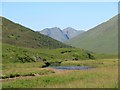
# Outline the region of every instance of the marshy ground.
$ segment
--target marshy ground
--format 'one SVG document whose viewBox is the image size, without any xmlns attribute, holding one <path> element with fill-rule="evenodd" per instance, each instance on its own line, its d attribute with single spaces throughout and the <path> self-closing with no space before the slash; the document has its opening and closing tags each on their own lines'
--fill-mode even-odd
<svg viewBox="0 0 120 90">
<path fill-rule="evenodd" d="M 60 70 L 52 68 L 40 68 L 40 64 L 42 67 L 42 63 L 28 63 L 20 64 L 22 63 L 14 64 L 3 64 L 4 69 L 3 70 L 3 77 L 4 77 L 2 85 L 3 85 L 3 88 L 44 88 L 42 87 L 47 88 L 117 88 L 118 86 L 118 60 L 116 59 L 102 59 L 100 60 L 90 60 L 72 61 L 65 61 L 60 64 L 62 66 L 90 66 L 94 67 L 94 68 L 86 70 Z M 14 79 L 10 79 L 10 77 L 14 77 Z M 18 78 L 15 78 L 16 77 Z"/>
</svg>

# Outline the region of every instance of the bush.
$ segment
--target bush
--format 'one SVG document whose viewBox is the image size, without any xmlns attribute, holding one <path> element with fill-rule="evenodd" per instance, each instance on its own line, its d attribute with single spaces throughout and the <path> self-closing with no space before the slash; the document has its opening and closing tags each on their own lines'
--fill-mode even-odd
<svg viewBox="0 0 120 90">
<path fill-rule="evenodd" d="M 12 74 L 10 74 L 10 78 L 13 78 L 17 75 Z"/>
<path fill-rule="evenodd" d="M 95 58 L 91 53 L 87 53 L 89 59 L 95 59 Z"/>
<path fill-rule="evenodd" d="M 30 55 L 25 54 L 23 55 L 18 55 L 17 57 L 19 61 L 24 63 L 27 62 L 36 62 L 36 58 L 35 58 Z"/>
</svg>

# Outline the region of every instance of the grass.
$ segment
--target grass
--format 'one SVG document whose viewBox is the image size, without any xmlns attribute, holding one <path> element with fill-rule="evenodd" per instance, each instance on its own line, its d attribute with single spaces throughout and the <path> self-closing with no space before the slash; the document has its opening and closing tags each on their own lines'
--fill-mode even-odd
<svg viewBox="0 0 120 90">
<path fill-rule="evenodd" d="M 2 42 L 5 43 L 18 46 L 33 48 L 38 48 L 36 49 L 41 48 L 60 48 L 62 47 L 64 48 L 67 47 L 65 48 L 69 47 L 67 48 L 71 47 L 67 45 L 60 42 L 49 37 L 45 35 L 43 35 L 38 32 L 36 32 L 30 29 L 19 24 L 13 22 L 5 18 L 4 17 L 0 17 L 0 19 L 2 18 L 2 25 L 1 23 L 2 30 L 1 28 L 2 32 Z"/>
<path fill-rule="evenodd" d="M 3 61 L 1 62 L 6 63 L 14 63 L 19 62 L 23 63 L 28 62 L 33 62 L 44 61 L 51 62 L 51 61 L 53 62 L 57 62 L 67 60 L 71 60 L 78 59 L 76 60 L 83 59 L 89 59 L 93 57 L 94 57 L 91 52 L 85 50 L 74 48 L 67 48 L 51 49 L 34 49 L 21 47 L 5 44 L 3 44 L 3 46 L 2 51 L 3 51 L 2 55 Z"/>
<path fill-rule="evenodd" d="M 2 74 L 1 78 L 5 79 L 6 78 L 10 78 L 22 76 L 35 76 L 35 74 L 44 75 L 45 74 L 54 73 L 54 71 L 50 70 L 45 70 L 40 67 L 44 66 L 44 63 L 40 62 L 36 62 L 32 63 L 13 63 L 3 64 L 2 68 L 3 66 L 2 70 L 3 68 L 2 73 Z"/>
<path fill-rule="evenodd" d="M 116 18 L 119 16 L 117 14 L 116 16 L 112 18 L 106 22 L 103 23 L 95 27 L 80 35 L 79 35 L 76 37 L 65 42 L 66 43 L 69 45 L 79 48 L 83 48 L 83 49 L 92 51 L 96 53 L 100 53 L 113 54 L 118 54 L 118 22 L 119 24 L 118 19 L 120 18 Z"/>
<path fill-rule="evenodd" d="M 117 66 L 118 60 L 116 59 L 100 59 L 102 60 L 98 59 L 100 60 L 88 60 L 74 61 L 65 61 L 61 63 L 61 66 L 86 66 L 99 67 L 106 67 L 109 66 L 107 67 L 114 65 L 112 66 Z"/>
<path fill-rule="evenodd" d="M 68 88 L 117 88 L 118 86 L 117 75 L 115 71 L 116 67 L 111 67 L 113 68 L 102 68 L 86 71 L 81 71 L 73 72 L 72 74 L 68 74 L 68 76 L 70 75 L 68 82 L 63 84 L 62 83 L 58 85 L 46 86 L 49 87 L 56 87 L 56 88 L 58 87 L 63 88 L 61 87 Z M 113 73 L 115 73 L 111 75 L 112 72 L 108 70 L 111 70 L 109 69 L 114 70 Z"/>
<path fill-rule="evenodd" d="M 87 71 L 74 71 L 71 73 L 64 76 L 63 75 L 63 79 L 64 79 L 68 78 L 68 82 L 66 82 L 67 80 L 62 81 L 65 83 L 61 83 L 57 85 L 58 84 L 54 85 L 50 86 L 50 85 L 46 87 L 54 87 L 59 88 L 57 87 L 62 88 L 62 87 L 67 88 L 116 88 L 118 87 L 118 83 L 117 78 L 118 77 L 116 71 L 117 71 L 116 69 L 118 68 L 114 67 L 110 67 L 112 68 L 105 67 L 107 68 L 99 68 Z M 112 71 L 110 71 L 110 69 L 114 71 L 112 72 L 115 73 L 111 75 Z M 67 77 L 68 76 L 70 77 Z"/>
<path fill-rule="evenodd" d="M 11 45 L 7 44 L 3 44 L 2 49 L 2 63 L 16 63 L 20 62 L 18 63 L 22 62 L 20 63 L 31 62 L 40 62 L 38 61 L 51 62 L 49 63 L 54 62 L 59 62 L 67 60 L 79 60 L 77 61 L 81 60 L 96 59 L 104 58 L 108 59 L 106 58 L 115 58 L 118 56 L 116 55 L 99 54 L 96 54 L 82 49 L 74 48 L 66 48 L 50 49 L 35 49 L 27 48 L 16 46 Z"/>
<path fill-rule="evenodd" d="M 21 77 L 28 76 L 33 76 L 44 75 L 54 73 L 54 71 L 50 70 L 41 70 L 39 69 L 38 71 L 38 69 L 34 71 L 29 71 L 28 69 L 26 70 L 25 68 L 26 72 L 22 71 L 24 72 L 16 72 L 9 74 L 11 73 L 1 76 L 2 79 L 12 78 L 16 77 L 20 77 L 23 76 Z M 19 70 L 18 69 L 18 71 L 19 71 Z"/>
<path fill-rule="evenodd" d="M 100 66 L 99 67 L 99 63 L 96 63 L 96 67 L 98 64 L 98 67 L 92 69 L 86 70 L 74 70 L 66 71 L 68 70 L 60 71 L 58 72 L 60 73 L 55 72 L 57 73 L 50 75 L 49 74 L 44 76 L 43 74 L 43 76 L 28 78 L 21 78 L 14 80 L 8 80 L 3 82 L 3 88 L 117 88 L 118 86 L 118 73 L 117 60 L 97 60 L 98 62 L 102 62 L 105 64 Z M 91 66 L 94 65 L 94 61 L 88 60 L 80 62 L 85 63 L 87 64 L 88 62 L 91 63 Z M 67 60 L 64 64 L 64 65 L 68 64 L 68 61 Z M 69 62 L 70 63 L 74 63 L 75 66 L 75 63 L 79 63 L 77 62 Z"/>
<path fill-rule="evenodd" d="M 59 87 L 66 88 L 78 88 L 76 87 L 83 88 L 92 88 L 90 87 L 97 88 L 101 87 L 104 88 L 117 88 L 118 86 L 118 76 L 117 69 L 118 69 L 117 65 L 118 61 L 114 59 L 118 56 L 117 55 L 97 54 L 94 53 L 83 49 L 73 48 L 46 36 L 40 34 L 20 25 L 8 20 L 4 18 L 3 19 L 2 29 L 3 28 L 2 34 L 3 32 L 3 37 L 2 54 L 2 64 L 0 67 L 2 66 L 2 77 L 0 78 L 4 78 L 3 83 L 3 88 L 43 88 L 41 87 L 50 88 L 50 87 L 57 88 L 61 88 Z M 43 68 L 41 67 L 48 66 L 51 65 L 72 66 L 89 66 L 96 67 L 91 69 L 85 70 L 59 70 L 48 68 Z M 14 77 L 20 77 L 18 78 L 10 79 L 8 78 L 12 78 Z M 32 76 L 30 78 L 26 77 L 28 76 Z"/>
<path fill-rule="evenodd" d="M 3 44 L 2 53 L 2 70 L 3 74 L 1 78 L 4 78 L 5 80 L 4 82 L 3 80 L 3 88 L 30 88 L 53 87 L 57 88 L 61 87 L 66 88 L 71 87 L 81 87 L 79 88 L 86 87 L 114 87 L 112 88 L 117 87 L 117 62 L 119 62 L 115 59 L 117 55 L 109 55 L 103 54 L 99 55 L 82 49 L 74 48 L 68 48 L 48 49 L 36 49 L 21 47 L 11 45 L 7 44 Z M 46 63 L 49 63 L 51 65 L 72 66 L 90 66 L 95 67 L 95 68 L 88 70 L 63 71 L 50 69 L 43 69 L 42 67 L 46 66 Z M 11 80 L 7 79 L 7 81 L 6 78 L 12 78 L 14 77 L 19 77 L 19 78 Z M 33 76 L 35 77 L 28 78 L 25 76 Z M 21 76 L 26 78 L 20 78 Z M 92 82 L 93 79 L 96 82 Z M 35 76 L 38 75 L 37 77 Z"/>
<path fill-rule="evenodd" d="M 21 79 L 14 81 L 3 82 L 3 89 L 4 87 L 9 88 L 9 87 L 14 88 L 33 88 L 38 87 L 36 88 L 45 87 L 64 87 L 62 88 L 67 87 L 65 88 L 72 87 L 81 87 L 79 88 L 85 87 L 89 87 L 87 88 L 94 87 L 92 88 L 97 87 L 95 88 L 101 87 L 105 88 L 109 87 L 113 87 L 113 88 L 117 87 L 117 74 L 115 72 L 116 68 L 110 67 L 112 68 L 102 68 L 102 69 L 100 68 L 95 70 L 85 71 L 74 71 L 70 73 L 62 75 L 50 76 L 38 77 L 34 77 L 30 79 Z M 115 71 L 110 71 L 110 69 L 113 70 Z"/>
</svg>

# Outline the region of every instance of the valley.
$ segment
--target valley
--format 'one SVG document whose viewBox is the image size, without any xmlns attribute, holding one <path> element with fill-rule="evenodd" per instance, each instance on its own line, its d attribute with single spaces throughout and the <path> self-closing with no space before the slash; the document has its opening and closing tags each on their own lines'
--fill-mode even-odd
<svg viewBox="0 0 120 90">
<path fill-rule="evenodd" d="M 2 88 L 118 88 L 118 55 L 115 53 L 97 53 L 91 50 L 88 50 L 84 48 L 76 47 L 67 43 L 67 45 L 64 43 L 56 40 L 46 35 L 41 34 L 26 27 L 16 23 L 3 17 L 1 17 L 0 18 L 2 18 L 2 35 L 3 33 L 2 40 L 2 61 L 1 65 L 2 69 L 2 74 L 0 77 L 0 82 L 2 82 Z M 68 70 L 53 68 L 53 67 L 92 67 L 89 69 L 72 70 Z M 81 36 L 85 34 L 86 33 L 91 32 L 91 30 L 80 35 Z M 73 40 L 77 37 L 70 39 L 78 42 L 79 38 L 78 40 Z M 90 44 L 85 44 L 88 45 Z"/>
</svg>

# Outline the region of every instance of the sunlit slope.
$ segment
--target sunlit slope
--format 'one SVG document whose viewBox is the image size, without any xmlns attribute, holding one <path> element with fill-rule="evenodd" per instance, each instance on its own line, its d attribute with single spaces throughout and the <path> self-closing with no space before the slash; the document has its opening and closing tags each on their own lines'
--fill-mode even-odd
<svg viewBox="0 0 120 90">
<path fill-rule="evenodd" d="M 81 48 L 95 52 L 100 53 L 115 54 L 117 54 L 118 48 L 118 16 L 116 16 L 106 22 L 103 23 L 89 30 L 81 35 L 79 35 L 76 37 L 72 39 L 67 41 L 68 42 L 64 42 L 67 43 L 68 45 L 72 45 L 72 46 Z"/>
<path fill-rule="evenodd" d="M 13 22 L 5 18 L 1 17 L 0 18 L 2 18 L 2 39 L 3 43 L 5 43 L 13 45 L 25 47 L 30 48 L 52 48 L 71 47 L 62 43 L 47 36 L 43 35 L 38 32 L 36 32 L 19 24 Z"/>
</svg>

